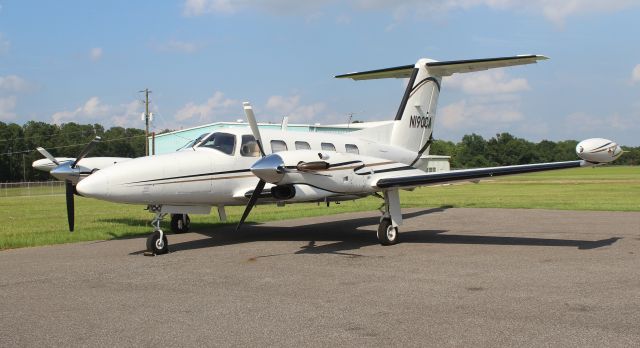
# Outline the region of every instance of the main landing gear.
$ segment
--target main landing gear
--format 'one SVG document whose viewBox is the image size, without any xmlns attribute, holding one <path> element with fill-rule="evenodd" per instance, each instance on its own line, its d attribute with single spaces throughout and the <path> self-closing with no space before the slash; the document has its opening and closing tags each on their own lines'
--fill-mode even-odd
<svg viewBox="0 0 640 348">
<path fill-rule="evenodd" d="M 172 232 L 178 234 L 182 233 L 186 233 L 189 231 L 190 227 L 190 219 L 188 215 L 186 214 L 171 214 L 171 224 L 170 224 Z"/>
<path fill-rule="evenodd" d="M 381 245 L 393 245 L 398 243 L 399 239 L 399 233 L 398 226 L 402 224 L 402 216 L 400 206 L 399 193 L 397 189 L 395 190 L 383 191 L 384 197 L 384 203 L 381 209 L 382 215 L 377 232 L 377 237 Z"/>
</svg>

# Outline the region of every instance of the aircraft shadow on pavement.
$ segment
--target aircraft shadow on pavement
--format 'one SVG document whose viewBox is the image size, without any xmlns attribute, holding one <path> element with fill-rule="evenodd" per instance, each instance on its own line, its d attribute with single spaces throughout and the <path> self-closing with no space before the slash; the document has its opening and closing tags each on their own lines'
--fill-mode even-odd
<svg viewBox="0 0 640 348">
<path fill-rule="evenodd" d="M 293 241 L 308 242 L 294 254 L 336 254 L 350 256 L 363 256 L 353 252 L 363 247 L 379 244 L 375 233 L 379 221 L 379 217 L 366 217 L 354 219 L 330 221 L 290 227 L 270 226 L 249 223 L 243 226 L 240 231 L 235 232 L 235 225 L 229 224 L 203 230 L 196 228 L 194 232 L 208 236 L 208 238 L 172 244 L 170 240 L 170 251 L 173 252 L 260 241 Z M 457 235 L 445 234 L 449 230 L 426 230 L 400 232 L 400 243 L 425 243 L 495 245 L 571 247 L 583 250 L 593 249 L 611 245 L 621 238 L 615 237 L 594 241 L 586 240 L 540 238 L 503 236 Z M 441 212 L 447 208 L 434 208 L 404 214 L 404 220 L 432 213 Z M 318 246 L 316 242 L 335 242 Z"/>
</svg>

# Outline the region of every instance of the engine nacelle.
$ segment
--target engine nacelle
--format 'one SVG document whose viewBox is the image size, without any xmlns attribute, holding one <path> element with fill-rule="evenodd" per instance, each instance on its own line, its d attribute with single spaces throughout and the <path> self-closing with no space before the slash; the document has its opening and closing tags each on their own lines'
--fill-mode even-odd
<svg viewBox="0 0 640 348">
<path fill-rule="evenodd" d="M 292 185 L 281 185 L 279 186 L 275 186 L 271 188 L 271 193 L 274 198 L 278 200 L 288 200 L 296 196 L 296 188 Z"/>
<path fill-rule="evenodd" d="M 622 148 L 616 143 L 610 140 L 599 138 L 592 138 L 590 139 L 584 140 L 577 144 L 576 149 L 577 155 L 584 160 L 593 163 L 608 163 L 613 161 L 619 157 L 623 152 Z"/>
</svg>

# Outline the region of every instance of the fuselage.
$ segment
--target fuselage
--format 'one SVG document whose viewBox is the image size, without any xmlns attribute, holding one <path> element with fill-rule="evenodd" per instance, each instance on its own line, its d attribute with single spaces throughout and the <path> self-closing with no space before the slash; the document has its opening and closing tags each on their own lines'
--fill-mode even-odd
<svg viewBox="0 0 640 348">
<path fill-rule="evenodd" d="M 261 157 L 250 129 L 248 127 L 219 130 L 211 134 L 198 144 L 174 153 L 138 158 L 111 166 L 93 174 L 78 184 L 77 189 L 80 194 L 104 200 L 122 203 L 162 205 L 244 205 L 246 201 L 246 193 L 256 186 L 258 180 L 249 169 Z M 416 153 L 405 149 L 360 138 L 357 132 L 346 134 L 319 133 L 266 130 L 261 132 L 264 150 L 266 154 L 282 151 L 307 150 L 329 154 L 336 153 L 351 154 L 401 163 L 408 164 L 415 159 Z"/>
</svg>

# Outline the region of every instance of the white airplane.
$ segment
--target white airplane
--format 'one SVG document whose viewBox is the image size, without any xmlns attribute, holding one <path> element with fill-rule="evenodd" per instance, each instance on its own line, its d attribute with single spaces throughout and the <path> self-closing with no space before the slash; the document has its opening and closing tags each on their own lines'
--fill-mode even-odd
<svg viewBox="0 0 640 348">
<path fill-rule="evenodd" d="M 245 102 L 244 107 L 250 127 L 214 131 L 190 148 L 174 153 L 139 158 L 113 165 L 96 172 L 78 183 L 76 189 L 80 195 L 114 202 L 147 205 L 150 212 L 156 213 L 152 223 L 154 231 L 147 240 L 147 249 L 156 254 L 168 253 L 167 237 L 160 228 L 160 221 L 170 213 L 172 231 L 179 233 L 189 230 L 189 214 L 208 214 L 212 206 L 217 206 L 221 220 L 227 220 L 224 207 L 230 205 L 247 205 L 238 227 L 239 228 L 257 202 L 289 203 L 351 200 L 372 195 L 385 199 L 377 234 L 380 244 L 391 245 L 398 242 L 398 227 L 403 223 L 398 190 L 452 182 L 476 180 L 489 177 L 596 165 L 613 161 L 621 155 L 622 150 L 615 142 L 603 139 L 583 140 L 577 147 L 578 156 L 583 160 L 460 170 L 437 173 L 429 173 L 419 169 L 422 155 L 428 153 L 442 78 L 454 74 L 532 63 L 548 58 L 537 55 L 440 62 L 421 58 L 416 64 L 335 76 L 357 80 L 388 78 L 410 78 L 394 120 L 378 126 L 342 134 L 291 132 L 276 130 L 259 131 L 251 106 Z"/>
<path fill-rule="evenodd" d="M 101 139 L 98 135 L 93 140 L 84 147 L 77 158 L 59 157 L 52 156 L 48 151 L 41 147 L 36 148 L 45 158 L 33 162 L 32 167 L 38 170 L 48 172 L 56 178 L 65 182 L 65 186 L 67 210 L 68 222 L 70 231 L 74 230 L 74 198 L 73 196 L 76 192 L 75 187 L 79 181 L 97 171 L 117 163 L 132 159 L 121 157 L 96 157 L 84 158 Z"/>
</svg>

